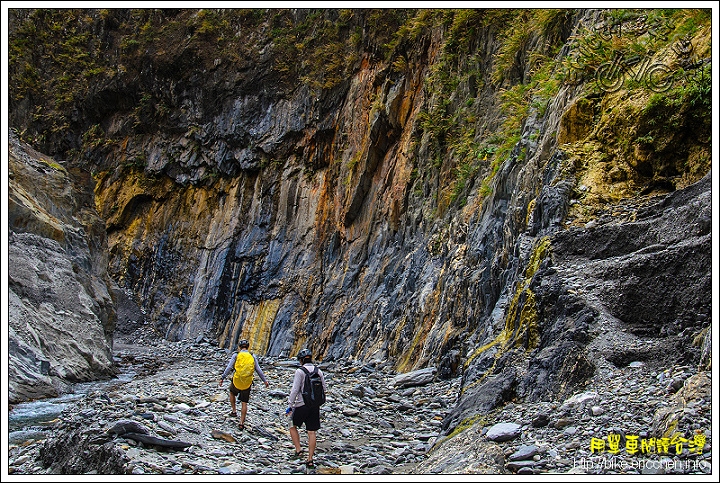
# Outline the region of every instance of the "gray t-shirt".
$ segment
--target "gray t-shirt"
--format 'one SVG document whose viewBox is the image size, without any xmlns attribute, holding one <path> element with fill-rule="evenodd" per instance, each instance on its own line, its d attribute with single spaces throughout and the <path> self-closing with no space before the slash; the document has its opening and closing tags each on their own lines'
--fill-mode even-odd
<svg viewBox="0 0 720 483">
<path fill-rule="evenodd" d="M 305 374 L 299 367 L 294 374 L 293 385 L 289 397 L 289 406 L 294 408 L 305 405 L 302 395 L 305 379 Z M 318 373 L 320 376 L 325 392 L 327 393 L 327 388 L 324 375 L 320 369 L 318 369 Z M 315 369 L 315 365 L 311 363 L 305 363 L 304 365 L 310 373 Z"/>
</svg>

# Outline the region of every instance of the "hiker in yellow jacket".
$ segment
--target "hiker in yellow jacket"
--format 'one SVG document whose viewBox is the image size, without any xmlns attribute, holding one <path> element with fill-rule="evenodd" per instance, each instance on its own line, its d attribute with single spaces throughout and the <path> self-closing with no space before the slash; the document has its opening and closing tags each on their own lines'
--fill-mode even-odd
<svg viewBox="0 0 720 483">
<path fill-rule="evenodd" d="M 249 345 L 249 340 L 243 339 L 238 342 L 238 353 L 230 358 L 220 380 L 219 386 L 222 386 L 225 379 L 234 369 L 234 373 L 229 388 L 229 396 L 231 407 L 230 417 L 237 417 L 236 406 L 236 396 L 239 396 L 241 403 L 241 415 L 239 427 L 243 431 L 247 412 L 247 405 L 249 401 L 250 391 L 253 380 L 254 373 L 256 372 L 267 388 L 269 384 L 255 357 L 248 351 Z"/>
</svg>

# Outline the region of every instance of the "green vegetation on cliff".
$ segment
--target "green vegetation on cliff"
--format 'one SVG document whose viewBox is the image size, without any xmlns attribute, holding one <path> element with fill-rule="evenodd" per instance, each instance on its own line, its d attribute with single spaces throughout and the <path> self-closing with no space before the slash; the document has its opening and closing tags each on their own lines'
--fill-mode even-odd
<svg viewBox="0 0 720 483">
<path fill-rule="evenodd" d="M 606 12 L 598 24 L 580 30 L 574 37 L 569 55 L 563 59 L 563 81 L 582 83 L 582 97 L 565 113 L 558 136 L 559 147 L 570 154 L 568 162 L 581 189 L 568 218 L 575 223 L 585 223 L 607 203 L 631 197 L 681 188 L 698 180 L 710 170 L 710 138 L 711 134 L 710 15 L 706 10 L 614 10 Z"/>
<path fill-rule="evenodd" d="M 609 135 L 595 134 L 602 153 L 590 153 L 590 158 L 615 159 L 637 153 L 646 158 L 666 154 L 677 141 L 677 129 L 701 132 L 702 143 L 709 144 L 710 65 L 699 63 L 710 55 L 710 11 L 694 9 L 619 9 L 602 11 L 595 24 L 582 26 L 571 35 L 575 9 L 39 9 L 16 11 L 9 47 L 10 65 L 11 120 L 25 140 L 48 152 L 77 159 L 91 152 L 106 153 L 119 149 L 119 138 L 106 133 L 111 115 L 126 115 L 131 121 L 121 131 L 123 136 L 178 129 L 179 100 L 164 85 L 228 64 L 241 73 L 263 67 L 266 88 L 292 90 L 303 84 L 318 96 L 344 85 L 356 73 L 364 59 L 387 65 L 387 78 L 398 82 L 428 54 L 428 74 L 424 82 L 425 102 L 418 114 L 417 123 L 426 144 L 416 160 L 415 182 L 418 186 L 438 177 L 441 188 L 433 195 L 439 215 L 452 205 L 464 206 L 473 186 L 481 196 L 489 193 L 493 176 L 508 157 L 523 163 L 531 152 L 519 141 L 528 116 L 544 117 L 548 104 L 563 86 L 581 82 L 593 109 L 605 97 L 622 95 L 621 105 L 634 105 L 623 113 L 645 120 L 635 136 L 612 127 Z M 667 170 L 667 175 L 696 179 L 709 165 L 709 151 L 683 142 L 683 151 L 690 160 L 686 165 Z M 655 67 L 645 74 L 629 75 L 620 71 L 633 56 Z M 640 166 L 639 175 L 652 178 L 656 174 Z M 668 121 L 658 121 L 659 113 L 674 112 Z M 486 45 L 497 46 L 488 58 Z M 214 88 L 209 95 L 225 96 Z"/>
<path fill-rule="evenodd" d="M 249 9 L 36 9 L 13 11 L 15 28 L 10 37 L 10 86 L 15 122 L 21 125 L 23 138 L 52 152 L 81 148 L 79 143 L 65 139 L 69 133 L 87 130 L 112 112 L 103 110 L 112 107 L 134 118 L 133 129 L 139 133 L 171 122 L 173 111 L 178 109 L 169 96 L 149 84 L 166 76 L 180 81 L 228 62 L 241 71 L 268 65 L 270 88 L 297 88 L 298 81 L 316 91 L 333 88 L 351 77 L 363 53 L 384 57 L 395 33 L 411 14 L 411 10 Z M 108 95 L 124 85 L 135 86 L 131 97 L 126 99 L 99 99 L 112 102 L 113 106 L 93 105 L 93 110 L 86 112 L 85 104 L 99 95 Z M 70 119 L 73 111 L 83 112 L 84 119 Z M 32 105 L 33 113 L 20 112 L 23 105 Z"/>
</svg>

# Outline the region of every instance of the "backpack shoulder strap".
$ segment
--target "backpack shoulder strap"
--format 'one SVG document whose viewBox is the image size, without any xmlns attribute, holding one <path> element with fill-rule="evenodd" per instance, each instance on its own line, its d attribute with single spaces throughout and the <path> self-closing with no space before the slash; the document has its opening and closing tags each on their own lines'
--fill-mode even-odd
<svg viewBox="0 0 720 483">
<path fill-rule="evenodd" d="M 317 375 L 318 373 L 318 367 L 316 366 L 315 365 L 312 373 L 312 375 Z"/>
<path fill-rule="evenodd" d="M 300 366 L 300 368 L 306 375 L 310 375 L 310 373 L 304 366 Z"/>
</svg>

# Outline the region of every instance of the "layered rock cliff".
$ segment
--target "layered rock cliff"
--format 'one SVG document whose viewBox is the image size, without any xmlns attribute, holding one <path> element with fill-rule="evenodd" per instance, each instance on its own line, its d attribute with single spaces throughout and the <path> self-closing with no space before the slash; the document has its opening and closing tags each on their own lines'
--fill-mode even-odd
<svg viewBox="0 0 720 483">
<path fill-rule="evenodd" d="M 457 408 L 444 423 L 446 433 L 514 398 L 537 400 L 575 392 L 595 371 L 641 358 L 661 365 L 664 358 L 700 364 L 701 352 L 691 341 L 710 334 L 710 13 L 692 10 L 120 10 L 20 11 L 12 19 L 11 124 L 39 149 L 93 172 L 97 211 L 106 222 L 109 276 L 135 296 L 157 331 L 170 340 L 207 338 L 228 349 L 245 337 L 257 353 L 291 356 L 307 345 L 319 359 L 389 360 L 399 372 L 434 365 L 440 378 L 464 375 Z"/>
<path fill-rule="evenodd" d="M 104 223 L 95 210 L 90 175 L 79 170 L 68 168 L 24 144 L 11 131 L 9 149 L 8 258 L 10 262 L 8 269 L 8 397 L 10 403 L 55 396 L 67 390 L 67 383 L 96 379 L 116 373 L 111 351 L 116 312 L 109 288 L 112 284 L 107 275 L 107 249 Z"/>
</svg>

